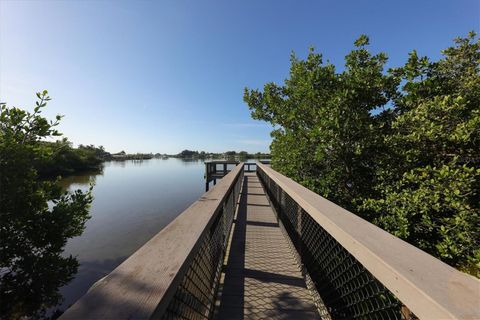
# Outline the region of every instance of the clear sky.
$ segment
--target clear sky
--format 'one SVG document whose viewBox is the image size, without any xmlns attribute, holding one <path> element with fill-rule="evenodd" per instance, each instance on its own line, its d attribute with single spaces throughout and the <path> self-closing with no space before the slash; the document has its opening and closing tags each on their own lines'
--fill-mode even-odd
<svg viewBox="0 0 480 320">
<path fill-rule="evenodd" d="M 270 81 L 281 83 L 288 75 L 290 51 L 294 51 L 303 58 L 312 45 L 335 65 L 342 66 L 344 57 L 353 47 L 352 43 L 362 33 L 369 35 L 373 52 L 384 51 L 390 56 L 389 66 L 402 65 L 411 49 L 416 49 L 423 55 L 438 58 L 442 49 L 450 45 L 455 36 L 464 36 L 471 30 L 479 31 L 480 8 L 478 0 L 382 1 L 284 1 L 277 0 L 227 1 L 30 1 L 0 1 L 0 101 L 31 109 L 35 99 L 34 92 L 47 88 L 53 98 L 45 114 L 51 118 L 58 113 L 65 115 L 60 130 L 74 143 L 102 145 L 109 151 L 176 153 L 184 149 L 204 150 L 217 152 L 229 150 L 268 151 L 270 126 L 250 119 L 249 111 L 242 98 L 244 87 L 257 88 Z"/>
</svg>

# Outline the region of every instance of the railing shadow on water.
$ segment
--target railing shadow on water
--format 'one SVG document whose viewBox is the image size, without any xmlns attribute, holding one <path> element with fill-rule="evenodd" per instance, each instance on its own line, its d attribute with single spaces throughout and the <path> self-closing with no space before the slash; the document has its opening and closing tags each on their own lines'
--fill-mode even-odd
<svg viewBox="0 0 480 320">
<path fill-rule="evenodd" d="M 80 265 L 74 279 L 64 287 L 60 288 L 60 292 L 64 300 L 58 310 L 62 313 L 84 294 L 88 292 L 89 288 L 97 281 L 107 275 L 129 257 L 123 256 L 121 257 L 102 260 L 93 260 L 79 261 Z"/>
</svg>

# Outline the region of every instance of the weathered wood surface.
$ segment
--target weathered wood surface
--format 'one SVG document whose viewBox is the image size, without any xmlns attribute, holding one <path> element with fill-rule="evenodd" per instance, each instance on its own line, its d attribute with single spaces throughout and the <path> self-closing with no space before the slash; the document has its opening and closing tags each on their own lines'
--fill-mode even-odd
<svg viewBox="0 0 480 320">
<path fill-rule="evenodd" d="M 474 277 L 461 272 L 451 267 L 430 255 L 394 236 L 318 195 L 261 163 L 256 164 L 272 179 L 318 223 L 330 234 L 415 314 L 421 319 L 480 319 L 480 281 Z"/>
<path fill-rule="evenodd" d="M 302 275 L 289 246 L 281 230 L 263 189 L 256 175 L 246 173 L 240 198 L 229 253 L 220 286 L 219 298 L 217 302 L 217 319 L 319 319 L 312 297 L 306 286 Z"/>
<path fill-rule="evenodd" d="M 221 209 L 226 196 L 236 180 L 240 176 L 243 166 L 237 166 L 214 187 L 188 208 L 173 221 L 107 276 L 92 286 L 89 291 L 62 315 L 59 319 L 147 319 L 159 317 L 163 313 L 197 250 L 204 233 L 208 231 L 211 224 Z"/>
</svg>

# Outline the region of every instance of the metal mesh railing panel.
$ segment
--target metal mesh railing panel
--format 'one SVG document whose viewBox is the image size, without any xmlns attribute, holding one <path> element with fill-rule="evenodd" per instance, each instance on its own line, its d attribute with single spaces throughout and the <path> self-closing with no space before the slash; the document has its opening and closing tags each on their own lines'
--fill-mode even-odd
<svg viewBox="0 0 480 320">
<path fill-rule="evenodd" d="M 207 232 L 204 235 L 199 248 L 194 257 L 166 310 L 163 315 L 163 319 L 209 319 L 213 313 L 214 306 L 228 239 L 231 229 L 235 212 L 237 200 L 240 193 L 241 185 L 243 178 L 243 169 L 233 186 L 229 191 L 222 205 L 222 209 L 218 213 L 214 221 Z"/>
<path fill-rule="evenodd" d="M 302 263 L 312 280 L 316 289 L 327 309 L 332 319 L 404 319 L 401 302 L 387 289 L 355 258 L 308 214 L 258 166 L 257 172 L 286 231 L 297 251 Z"/>
</svg>

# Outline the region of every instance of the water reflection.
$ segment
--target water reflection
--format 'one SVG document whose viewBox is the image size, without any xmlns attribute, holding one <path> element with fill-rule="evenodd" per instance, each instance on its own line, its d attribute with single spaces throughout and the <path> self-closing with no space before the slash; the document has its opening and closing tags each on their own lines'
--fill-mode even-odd
<svg viewBox="0 0 480 320">
<path fill-rule="evenodd" d="M 103 172 L 104 168 L 102 166 L 101 170 L 84 172 L 81 174 L 73 175 L 62 179 L 59 183 L 59 184 L 62 188 L 66 190 L 69 189 L 74 189 L 75 186 L 80 187 L 85 187 L 90 185 L 91 184 L 95 185 L 97 177 L 99 176 L 103 176 Z"/>
<path fill-rule="evenodd" d="M 150 159 L 131 159 L 133 160 L 129 160 L 130 161 L 134 164 L 133 165 L 139 166 L 143 165 L 145 161 L 152 160 Z M 125 161 L 121 161 L 119 162 L 123 162 Z M 124 160 L 127 161 L 128 161 L 128 160 Z"/>
<path fill-rule="evenodd" d="M 49 253 L 44 260 L 38 258 L 35 262 L 37 268 L 11 285 L 16 287 L 15 294 L 27 296 L 30 301 L 48 306 L 52 306 L 62 302 L 55 308 L 51 308 L 45 315 L 53 315 L 60 310 L 64 310 L 78 299 L 97 281 L 108 274 L 147 241 L 204 193 L 204 161 L 197 159 L 180 160 L 171 158 L 166 159 L 131 160 L 107 162 L 100 172 L 87 172 L 65 178 L 60 183 L 65 190 L 86 189 L 93 183 L 95 185 L 93 191 L 94 200 L 91 208 L 91 216 L 82 235 L 68 240 L 64 252 Z M 41 280 L 42 286 L 38 286 L 37 291 L 25 289 L 30 277 Z M 8 301 L 4 297 L 0 297 L 0 301 Z M 6 306 L 0 302 L 0 308 Z M 37 305 L 32 304 L 32 310 Z"/>
<path fill-rule="evenodd" d="M 198 163 L 204 164 L 202 163 L 205 161 L 198 159 L 180 159 L 181 163 L 185 166 L 194 165 L 198 165 Z"/>
<path fill-rule="evenodd" d="M 49 317 L 58 313 L 56 307 L 62 299 L 62 296 L 59 291 L 59 287 L 63 286 L 71 281 L 77 272 L 78 266 L 78 260 L 72 256 L 62 257 L 62 246 L 54 245 L 45 246 L 42 250 L 32 252 L 29 242 L 36 237 L 34 235 L 30 235 L 25 231 L 25 243 L 17 243 L 14 247 L 19 260 L 15 264 L 16 269 L 11 270 L 5 267 L 0 269 L 0 273 L 3 273 L 1 279 L 0 312 L 5 318 L 20 319 L 25 317 L 39 319 Z M 11 243 L 3 243 L 4 246 L 11 246 Z M 35 234 L 35 229 L 31 231 Z"/>
<path fill-rule="evenodd" d="M 94 199 L 91 209 L 92 218 L 88 221 L 84 233 L 79 237 L 70 239 L 65 248 L 64 256 L 74 255 L 80 264 L 75 279 L 60 289 L 64 301 L 60 308 L 65 309 L 85 293 L 92 284 L 109 273 L 148 240 L 204 193 L 204 165 L 202 160 L 185 160 L 169 158 L 171 159 L 128 160 L 124 161 L 106 162 L 102 173 L 87 173 L 67 178 L 62 181 L 62 186 L 71 189 L 86 189 L 92 181 L 96 183 L 93 191 Z"/>
<path fill-rule="evenodd" d="M 61 290 L 64 301 L 62 311 L 72 303 L 65 304 L 66 301 L 75 302 L 83 293 L 87 292 L 91 285 L 109 273 L 128 257 L 126 256 L 120 256 L 122 257 L 100 260 L 82 261 L 78 272 L 72 282 L 71 282 Z"/>
</svg>

